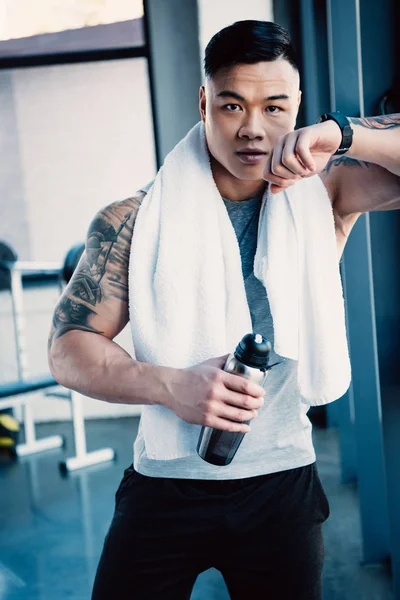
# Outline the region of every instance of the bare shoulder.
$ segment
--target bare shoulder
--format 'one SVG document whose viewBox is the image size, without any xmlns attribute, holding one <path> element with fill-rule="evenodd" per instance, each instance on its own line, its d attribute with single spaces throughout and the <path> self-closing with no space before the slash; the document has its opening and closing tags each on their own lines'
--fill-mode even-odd
<svg viewBox="0 0 400 600">
<path fill-rule="evenodd" d="M 96 224 L 98 219 L 102 219 L 111 224 L 116 225 L 124 223 L 129 221 L 133 224 L 141 204 L 146 193 L 140 191 L 133 196 L 120 201 L 116 201 L 103 208 L 97 213 L 92 222 L 92 226 Z"/>
<path fill-rule="evenodd" d="M 128 304 L 129 296 L 129 283 L 128 278 L 131 242 L 136 217 L 144 197 L 145 192 L 140 192 L 122 201 L 114 202 L 100 210 L 94 217 L 88 229 L 84 251 L 74 274 L 63 293 L 55 309 L 49 343 L 71 331 L 76 330 L 100 334 L 113 339 L 125 326 L 129 318 Z"/>
<path fill-rule="evenodd" d="M 130 249 L 135 220 L 145 193 L 140 192 L 134 196 L 121 201 L 114 202 L 102 209 L 96 214 L 89 227 L 86 243 L 86 256 L 87 266 L 93 272 L 98 272 L 103 281 L 103 285 L 107 283 L 109 287 L 109 294 L 127 302 L 128 298 L 128 290 L 127 281 Z"/>
<path fill-rule="evenodd" d="M 86 242 L 87 247 L 91 247 L 90 240 L 93 235 L 94 237 L 92 241 L 100 244 L 105 242 L 122 244 L 130 241 L 136 217 L 144 197 L 145 192 L 138 192 L 136 195 L 123 200 L 114 202 L 99 210 L 93 219 L 89 227 Z"/>
</svg>

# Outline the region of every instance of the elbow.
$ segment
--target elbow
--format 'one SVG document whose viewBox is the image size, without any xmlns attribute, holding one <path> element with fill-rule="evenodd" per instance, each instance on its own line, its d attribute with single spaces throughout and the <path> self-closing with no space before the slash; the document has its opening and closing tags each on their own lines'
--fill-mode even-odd
<svg viewBox="0 0 400 600">
<path fill-rule="evenodd" d="M 57 367 L 57 364 L 52 355 L 51 351 L 49 351 L 48 356 L 48 364 L 50 372 L 52 376 L 59 384 L 63 385 L 60 380 L 60 375 L 59 371 Z"/>
<path fill-rule="evenodd" d="M 50 372 L 53 378 L 61 385 L 65 387 L 69 387 L 68 376 L 67 377 L 68 370 L 66 367 L 66 360 L 65 354 L 62 349 L 62 343 L 58 340 L 54 340 L 48 350 L 48 364 Z"/>
<path fill-rule="evenodd" d="M 49 355 L 48 360 L 48 362 L 50 373 L 57 383 L 65 387 L 68 387 L 68 385 L 64 378 L 62 369 L 59 368 L 56 361 L 54 361 L 52 357 Z"/>
</svg>

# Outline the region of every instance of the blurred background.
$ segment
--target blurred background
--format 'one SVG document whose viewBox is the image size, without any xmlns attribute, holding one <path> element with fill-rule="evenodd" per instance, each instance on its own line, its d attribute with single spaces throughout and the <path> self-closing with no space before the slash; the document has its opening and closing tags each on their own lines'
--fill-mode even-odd
<svg viewBox="0 0 400 600">
<path fill-rule="evenodd" d="M 198 89 L 202 82 L 202 59 L 207 41 L 221 28 L 241 19 L 275 20 L 290 30 L 299 59 L 303 100 L 297 126 L 312 124 L 324 112 L 337 109 L 350 116 L 368 116 L 400 111 L 398 44 L 399 6 L 396 0 L 99 0 L 0 0 L 0 555 L 0 600 L 88 599 L 95 570 L 113 510 L 113 495 L 124 470 L 132 461 L 132 448 L 141 408 L 109 404 L 73 394 L 54 384 L 47 370 L 47 339 L 52 313 L 60 293 L 67 253 L 72 266 L 94 214 L 108 203 L 128 198 L 154 177 L 165 156 L 198 120 Z M 396 261 L 400 251 L 400 217 L 394 212 L 362 216 L 351 234 L 342 265 L 353 376 L 348 394 L 325 409 L 311 411 L 319 468 L 331 505 L 331 516 L 325 526 L 326 554 L 324 600 L 400 600 L 400 349 L 400 276 Z M 192 596 L 193 600 L 227 600 L 227 591 L 219 574 L 212 570 L 199 576 Z M 115 340 L 133 354 L 127 329 Z M 14 417 L 22 427 L 17 432 L 8 417 Z"/>
</svg>

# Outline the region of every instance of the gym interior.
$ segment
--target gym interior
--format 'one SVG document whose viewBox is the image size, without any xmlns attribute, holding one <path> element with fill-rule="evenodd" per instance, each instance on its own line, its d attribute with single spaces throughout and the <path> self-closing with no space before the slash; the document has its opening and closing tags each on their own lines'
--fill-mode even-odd
<svg viewBox="0 0 400 600">
<path fill-rule="evenodd" d="M 300 60 L 303 100 L 298 126 L 313 124 L 321 113 L 334 109 L 355 117 L 400 112 L 398 27 L 400 10 L 396 0 L 187 0 L 38 1 L 0 0 L 0 373 L 0 600 L 81 600 L 89 598 L 102 546 L 113 514 L 115 493 L 124 471 L 132 462 L 132 449 L 140 417 L 140 406 L 109 404 L 63 388 L 51 376 L 47 362 L 47 339 L 54 308 L 82 253 L 87 228 L 94 214 L 106 204 L 129 197 L 154 177 L 165 156 L 198 120 L 198 89 L 202 82 L 202 57 L 207 42 L 220 28 L 242 19 L 274 20 L 289 29 Z M 400 214 L 378 212 L 361 216 L 350 237 L 341 266 L 353 379 L 346 395 L 324 408 L 310 410 L 319 471 L 332 509 L 325 525 L 324 600 L 400 600 L 400 345 L 400 272 L 397 266 L 400 236 Z M 228 593 L 220 573 L 212 568 L 198 576 L 191 600 L 228 600 Z M 115 339 L 128 353 L 135 354 L 126 329 Z"/>
</svg>

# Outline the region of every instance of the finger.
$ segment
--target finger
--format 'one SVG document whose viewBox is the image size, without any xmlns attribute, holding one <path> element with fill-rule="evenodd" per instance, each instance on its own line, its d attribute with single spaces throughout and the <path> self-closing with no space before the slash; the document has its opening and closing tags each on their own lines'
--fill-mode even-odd
<svg viewBox="0 0 400 600">
<path fill-rule="evenodd" d="M 298 176 L 303 177 L 310 175 L 310 170 L 305 167 L 300 158 L 296 151 L 297 136 L 288 136 L 285 143 L 282 154 L 282 162 L 285 166 L 292 173 Z"/>
<path fill-rule="evenodd" d="M 294 177 L 294 173 L 287 168 L 282 162 L 283 158 L 283 151 L 284 147 L 283 144 L 283 140 L 280 139 L 273 149 L 271 164 L 271 174 L 284 179 L 291 179 Z"/>
<path fill-rule="evenodd" d="M 223 431 L 249 433 L 251 429 L 248 424 L 241 423 L 234 421 L 227 420 L 219 417 L 215 417 L 210 419 L 210 423 L 208 426 L 216 429 L 223 430 Z"/>
<path fill-rule="evenodd" d="M 271 186 L 275 186 L 280 187 L 278 191 L 282 191 L 288 187 L 292 185 L 301 179 L 302 179 L 300 176 L 292 179 L 286 179 L 271 175 L 272 176 L 269 176 L 267 180 L 271 185 Z"/>
<path fill-rule="evenodd" d="M 222 381 L 226 388 L 233 391 L 239 392 L 247 396 L 252 396 L 256 398 L 261 397 L 265 395 L 265 391 L 263 387 L 259 385 L 254 382 L 250 381 L 243 377 L 223 371 Z"/>
<path fill-rule="evenodd" d="M 237 422 L 243 423 L 251 420 L 259 416 L 257 410 L 246 410 L 242 408 L 231 406 L 228 404 L 222 404 L 218 409 L 218 417 Z"/>
<path fill-rule="evenodd" d="M 221 394 L 220 399 L 226 404 L 233 407 L 250 411 L 260 409 L 264 404 L 264 397 L 259 396 L 255 397 L 241 393 L 232 391 L 226 388 Z"/>
<path fill-rule="evenodd" d="M 297 182 L 299 180 L 292 180 L 282 179 L 275 177 L 270 176 L 268 179 L 269 180 L 265 179 L 269 184 L 269 190 L 272 194 L 276 194 L 282 192 L 283 192 L 289 187 Z"/>
<path fill-rule="evenodd" d="M 275 184 L 271 184 L 270 188 L 270 192 L 273 194 L 277 194 L 282 192 L 286 190 L 291 185 L 280 186 Z"/>
<path fill-rule="evenodd" d="M 277 183 L 271 183 L 270 186 L 270 190 L 272 194 L 280 193 L 284 191 L 291 186 L 295 184 L 298 180 L 281 180 L 281 182 Z M 286 183 L 281 183 L 284 181 Z"/>
<path fill-rule="evenodd" d="M 303 164 L 311 171 L 314 171 L 316 167 L 310 149 L 310 139 L 308 135 L 303 132 L 301 132 L 298 137 L 296 143 L 295 147 L 295 151 L 298 155 Z"/>
<path fill-rule="evenodd" d="M 306 169 L 309 175 L 310 175 L 314 172 L 310 169 L 308 169 L 301 159 L 299 155 L 298 155 L 296 151 L 295 152 L 297 159 L 301 165 L 302 165 L 304 169 Z"/>
<path fill-rule="evenodd" d="M 268 179 L 271 174 L 271 166 L 272 156 L 272 152 L 271 152 L 268 157 L 267 162 L 264 169 L 263 174 L 263 179 L 267 181 L 270 180 Z"/>
</svg>

